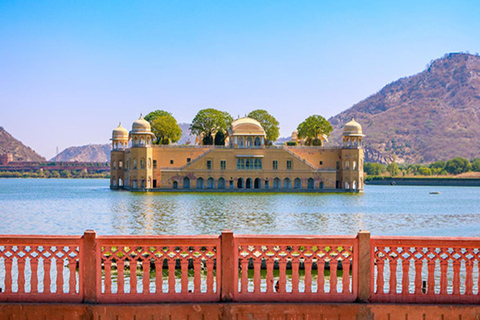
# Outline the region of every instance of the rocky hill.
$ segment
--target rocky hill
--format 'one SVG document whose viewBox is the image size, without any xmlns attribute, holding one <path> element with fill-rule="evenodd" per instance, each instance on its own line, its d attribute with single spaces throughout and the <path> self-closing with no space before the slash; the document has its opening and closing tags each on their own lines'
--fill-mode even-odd
<svg viewBox="0 0 480 320">
<path fill-rule="evenodd" d="M 91 145 L 69 147 L 65 149 L 56 156 L 49 161 L 67 161 L 90 162 L 106 162 L 110 160 L 110 156 L 111 144 L 89 144 Z"/>
<path fill-rule="evenodd" d="M 377 93 L 360 102 L 329 120 L 335 128 L 329 141 L 339 141 L 343 125 L 353 117 L 362 125 L 365 134 L 366 156 L 368 161 L 386 162 L 396 155 L 397 162 L 418 163 L 449 159 L 458 156 L 469 158 L 480 157 L 480 56 L 463 53 L 451 53 L 430 63 L 426 70 L 413 76 L 402 78 L 385 86 Z"/>
<path fill-rule="evenodd" d="M 13 161 L 45 161 L 46 159 L 38 154 L 34 150 L 29 147 L 25 146 L 23 143 L 16 139 L 2 127 L 0 127 L 0 154 L 5 154 L 9 153 L 13 155 Z"/>
</svg>

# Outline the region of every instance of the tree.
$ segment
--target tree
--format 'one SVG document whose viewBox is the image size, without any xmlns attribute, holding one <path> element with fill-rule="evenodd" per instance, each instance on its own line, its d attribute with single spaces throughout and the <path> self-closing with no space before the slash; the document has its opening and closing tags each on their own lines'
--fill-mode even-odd
<svg viewBox="0 0 480 320">
<path fill-rule="evenodd" d="M 451 174 L 459 174 L 465 172 L 467 172 L 471 170 L 472 166 L 468 160 L 464 158 L 459 157 L 455 157 L 447 162 L 445 168 L 446 171 Z"/>
<path fill-rule="evenodd" d="M 480 159 L 478 158 L 474 158 L 476 159 L 472 159 L 471 162 L 472 167 L 472 171 L 479 172 L 480 172 Z"/>
<path fill-rule="evenodd" d="M 149 121 L 153 132 L 157 138 L 155 142 L 157 144 L 162 144 L 167 145 L 176 142 L 180 140 L 182 136 L 182 131 L 178 124 L 176 120 L 171 113 L 161 110 L 157 110 L 149 113 L 145 118 L 145 120 Z"/>
<path fill-rule="evenodd" d="M 190 126 L 191 133 L 197 135 L 203 135 L 203 145 L 209 145 L 216 144 L 221 145 L 225 143 L 224 140 L 226 139 L 217 139 L 223 141 L 218 141 L 213 138 L 215 134 L 219 133 L 226 137 L 227 131 L 233 120 L 232 116 L 226 112 L 220 111 L 212 108 L 208 108 L 199 111 L 193 120 Z"/>
<path fill-rule="evenodd" d="M 297 128 L 298 132 L 298 139 L 306 138 L 306 145 L 314 145 L 318 144 L 318 137 L 322 135 L 329 136 L 333 129 L 331 125 L 326 119 L 321 116 L 317 115 L 312 115 L 303 121 Z"/>
<path fill-rule="evenodd" d="M 429 167 L 432 169 L 440 169 L 440 170 L 444 169 L 446 164 L 445 161 L 437 161 L 432 163 L 431 163 Z"/>
<path fill-rule="evenodd" d="M 279 127 L 279 122 L 271 115 L 265 110 L 258 109 L 249 113 L 247 116 L 260 122 L 260 123 L 265 131 L 266 135 L 266 143 L 270 145 L 277 140 L 280 134 Z"/>
<path fill-rule="evenodd" d="M 397 163 L 396 165 L 396 160 L 395 155 L 389 165 L 388 163 L 387 170 L 390 174 L 393 177 L 397 175 L 398 175 L 399 169 Z"/>
<path fill-rule="evenodd" d="M 366 162 L 365 164 L 364 162 L 364 170 L 367 174 L 368 175 L 376 176 L 380 175 L 386 171 L 386 169 L 385 165 L 378 163 L 370 163 Z"/>
</svg>

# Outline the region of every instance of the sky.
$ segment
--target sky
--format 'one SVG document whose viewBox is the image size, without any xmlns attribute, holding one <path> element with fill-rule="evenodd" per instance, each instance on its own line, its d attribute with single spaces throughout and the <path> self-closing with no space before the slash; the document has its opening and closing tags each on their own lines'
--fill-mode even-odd
<svg viewBox="0 0 480 320">
<path fill-rule="evenodd" d="M 235 119 L 257 109 L 265 109 L 278 119 L 282 136 L 288 136 L 308 115 L 317 114 L 330 118 L 380 90 L 383 86 L 402 77 L 421 72 L 430 61 L 450 52 L 480 52 L 480 1 L 284 1 L 280 0 L 204 1 L 137 1 L 1 0 L 0 5 L 0 126 L 45 157 L 50 158 L 66 147 L 109 142 L 112 130 L 121 122 L 130 131 L 132 122 L 142 114 L 158 109 L 170 111 L 179 122 L 190 122 L 198 111 L 205 108 L 214 108 L 229 112 Z"/>
</svg>

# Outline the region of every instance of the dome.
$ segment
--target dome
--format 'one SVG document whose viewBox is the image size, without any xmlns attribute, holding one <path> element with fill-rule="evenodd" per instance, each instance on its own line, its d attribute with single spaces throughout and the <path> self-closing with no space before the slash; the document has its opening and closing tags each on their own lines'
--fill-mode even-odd
<svg viewBox="0 0 480 320">
<path fill-rule="evenodd" d="M 134 121 L 132 125 L 132 129 L 131 133 L 150 133 L 151 131 L 151 127 L 149 122 L 144 119 L 142 115 L 140 115 L 140 118 Z"/>
<path fill-rule="evenodd" d="M 363 134 L 361 125 L 352 118 L 352 119 L 350 122 L 346 123 L 343 129 L 343 135 L 346 136 L 364 136 Z"/>
<path fill-rule="evenodd" d="M 265 132 L 260 123 L 256 120 L 251 118 L 246 117 L 244 118 L 240 118 L 232 122 L 230 131 L 232 136 L 233 135 L 246 135 L 265 136 Z"/>
<path fill-rule="evenodd" d="M 112 135 L 112 140 L 128 140 L 128 131 L 120 123 L 118 127 L 113 130 Z"/>
</svg>

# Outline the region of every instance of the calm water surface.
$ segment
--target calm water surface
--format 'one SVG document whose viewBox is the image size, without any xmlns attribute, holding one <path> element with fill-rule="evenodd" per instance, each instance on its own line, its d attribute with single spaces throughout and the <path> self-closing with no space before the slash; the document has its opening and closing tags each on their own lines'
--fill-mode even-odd
<svg viewBox="0 0 480 320">
<path fill-rule="evenodd" d="M 480 236 L 480 187 L 425 187 L 395 186 L 366 186 L 364 194 L 306 194 L 236 193 L 137 193 L 109 190 L 109 180 L 0 179 L 0 234 L 81 234 L 87 229 L 94 229 L 100 234 L 218 234 L 223 229 L 231 229 L 237 233 L 278 234 L 354 234 L 360 229 L 366 229 L 378 235 Z M 429 191 L 440 191 L 441 195 L 430 195 Z"/>
</svg>

